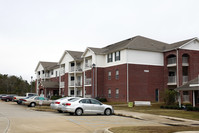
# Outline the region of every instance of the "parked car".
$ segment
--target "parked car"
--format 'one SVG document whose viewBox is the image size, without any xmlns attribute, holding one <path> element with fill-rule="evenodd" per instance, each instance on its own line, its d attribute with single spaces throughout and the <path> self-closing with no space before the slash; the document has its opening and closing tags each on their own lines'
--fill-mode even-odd
<svg viewBox="0 0 199 133">
<path fill-rule="evenodd" d="M 22 96 L 16 96 L 13 98 L 16 103 L 18 100 L 26 97 L 37 96 L 37 94 L 35 93 L 26 93 L 26 95 Z"/>
<path fill-rule="evenodd" d="M 62 103 L 64 103 L 71 100 L 75 98 L 76 97 L 65 97 L 52 101 L 52 103 L 50 105 L 51 109 L 57 110 L 57 111 L 61 113 L 64 111 L 61 110 L 62 106 Z"/>
<path fill-rule="evenodd" d="M 23 101 L 30 98 L 31 97 L 24 97 L 26 98 L 22 98 L 17 101 L 17 104 L 22 104 Z"/>
<path fill-rule="evenodd" d="M 2 100 L 7 102 L 12 101 L 13 101 L 13 97 L 17 95 L 4 95 L 6 96 L 2 96 L 1 99 Z"/>
<path fill-rule="evenodd" d="M 8 95 L 6 94 L 0 94 L 0 99 L 4 96 Z"/>
<path fill-rule="evenodd" d="M 27 99 L 24 99 L 22 102 L 22 104 L 26 105 L 30 107 L 35 107 L 37 105 L 44 105 L 49 106 L 52 101 L 53 100 L 50 100 L 44 97 L 38 96 L 33 96 Z"/>
<path fill-rule="evenodd" d="M 69 112 L 70 114 L 71 115 L 75 113 L 75 115 L 90 114 L 101 114 L 110 115 L 114 113 L 113 107 L 111 105 L 107 105 L 102 103 L 95 99 L 89 98 L 76 98 L 74 99 L 69 101 L 65 103 L 62 103 L 62 105 L 63 105 L 61 110 L 64 112 Z"/>
</svg>

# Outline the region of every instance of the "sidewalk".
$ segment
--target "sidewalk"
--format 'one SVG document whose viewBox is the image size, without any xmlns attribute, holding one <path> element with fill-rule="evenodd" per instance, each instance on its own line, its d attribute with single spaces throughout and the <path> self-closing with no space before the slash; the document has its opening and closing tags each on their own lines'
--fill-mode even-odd
<svg viewBox="0 0 199 133">
<path fill-rule="evenodd" d="M 7 133 L 7 131 L 9 127 L 9 120 L 4 116 L 0 113 L 0 133 Z"/>
<path fill-rule="evenodd" d="M 133 112 L 122 110 L 115 110 L 115 115 L 123 116 L 128 117 L 129 117 L 141 120 L 148 121 L 164 125 L 171 126 L 199 126 L 199 121 L 186 119 L 173 117 L 159 115 L 147 114 L 143 113 Z M 199 131 L 185 131 L 183 132 L 175 132 L 178 133 L 199 133 Z M 106 133 L 112 133 L 107 129 L 103 132 Z"/>
</svg>

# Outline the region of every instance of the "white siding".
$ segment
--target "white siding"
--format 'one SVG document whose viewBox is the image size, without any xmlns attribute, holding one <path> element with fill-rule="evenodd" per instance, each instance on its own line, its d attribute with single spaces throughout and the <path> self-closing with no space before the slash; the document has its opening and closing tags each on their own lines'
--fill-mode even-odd
<svg viewBox="0 0 199 133">
<path fill-rule="evenodd" d="M 186 45 L 181 48 L 183 49 L 192 50 L 196 50 L 199 51 L 199 42 L 195 40 L 196 41 L 193 41 Z"/>
<path fill-rule="evenodd" d="M 164 58 L 163 53 L 155 52 L 144 51 L 134 50 L 127 50 L 128 52 L 127 59 L 128 63 L 133 64 L 149 65 L 163 66 L 164 64 Z"/>
<path fill-rule="evenodd" d="M 69 71 L 69 64 L 70 66 L 69 62 L 75 61 L 74 60 L 71 56 L 70 54 L 66 53 L 62 61 L 61 60 L 61 64 L 65 64 L 65 73 L 68 73 Z"/>
</svg>

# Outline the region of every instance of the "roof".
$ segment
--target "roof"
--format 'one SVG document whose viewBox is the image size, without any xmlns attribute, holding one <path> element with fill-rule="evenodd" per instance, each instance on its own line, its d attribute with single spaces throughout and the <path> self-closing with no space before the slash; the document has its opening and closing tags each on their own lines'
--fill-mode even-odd
<svg viewBox="0 0 199 133">
<path fill-rule="evenodd" d="M 71 51 L 67 50 L 68 53 L 72 56 L 74 60 L 81 60 L 82 59 L 81 56 L 83 53 L 84 52 L 76 51 Z"/>
<path fill-rule="evenodd" d="M 59 88 L 59 83 L 54 81 L 41 81 L 42 86 L 45 88 Z"/>
<path fill-rule="evenodd" d="M 179 87 L 174 90 L 181 90 L 182 92 L 182 90 L 186 91 L 191 90 L 199 90 L 199 86 L 191 86 L 189 85 L 199 84 L 199 79 L 197 76 L 196 78 Z"/>
<path fill-rule="evenodd" d="M 35 70 L 36 71 L 39 66 L 40 63 L 42 65 L 44 69 L 51 69 L 53 67 L 57 67 L 58 63 L 59 62 L 49 62 L 43 61 L 39 61 L 39 62 Z"/>
<path fill-rule="evenodd" d="M 191 41 L 195 39 L 196 38 L 192 38 L 190 39 L 189 39 L 177 42 L 167 45 L 165 51 L 173 50 L 174 49 L 178 48 Z"/>
</svg>

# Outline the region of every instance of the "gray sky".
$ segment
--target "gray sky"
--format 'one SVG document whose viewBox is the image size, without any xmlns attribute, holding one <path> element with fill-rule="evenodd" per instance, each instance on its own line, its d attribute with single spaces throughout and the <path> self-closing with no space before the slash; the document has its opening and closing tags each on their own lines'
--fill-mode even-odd
<svg viewBox="0 0 199 133">
<path fill-rule="evenodd" d="M 88 47 L 102 47 L 137 35 L 141 35 L 150 38 L 168 43 L 171 43 L 195 37 L 198 37 L 199 33 L 199 1 L 197 0 L 0 0 L 0 74 L 6 74 L 20 76 L 24 79 L 30 81 L 32 75 L 35 79 L 35 73 L 34 71 L 39 61 L 53 61 L 58 62 L 65 49 L 66 50 L 83 51 Z"/>
</svg>

